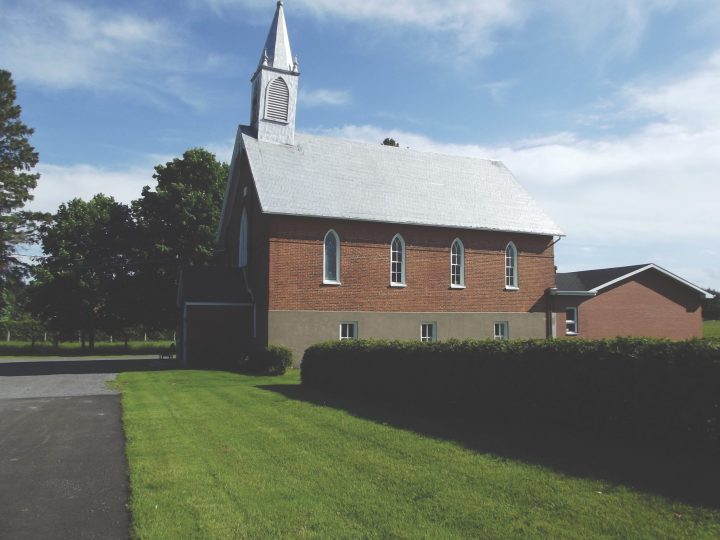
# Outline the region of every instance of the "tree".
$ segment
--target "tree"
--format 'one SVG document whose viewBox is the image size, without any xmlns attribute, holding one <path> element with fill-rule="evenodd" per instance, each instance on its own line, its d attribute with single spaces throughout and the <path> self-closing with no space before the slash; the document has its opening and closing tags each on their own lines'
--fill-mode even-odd
<svg viewBox="0 0 720 540">
<path fill-rule="evenodd" d="M 703 303 L 703 318 L 706 320 L 720 320 L 720 292 L 712 289 L 707 289 L 708 293 L 715 295 L 713 299 L 705 299 Z"/>
<path fill-rule="evenodd" d="M 382 143 L 382 145 L 395 147 L 399 147 L 400 146 L 398 142 L 397 142 L 392 138 L 386 138 Z"/>
<path fill-rule="evenodd" d="M 97 195 L 88 202 L 77 199 L 61 205 L 50 222 L 41 226 L 41 238 L 43 249 L 47 257 L 35 270 L 35 280 L 31 288 L 30 309 L 46 322 L 49 329 L 67 337 L 81 331 L 83 344 L 88 339 L 91 351 L 94 347 L 96 331 L 101 330 L 112 332 L 125 327 L 127 323 L 130 282 L 133 275 L 131 259 L 136 241 L 136 226 L 129 207 L 105 195 Z"/>
<path fill-rule="evenodd" d="M 17 275 L 26 265 L 19 261 L 14 251 L 17 245 L 31 240 L 35 223 L 42 215 L 22 211 L 23 206 L 32 199 L 31 190 L 36 187 L 39 174 L 30 172 L 38 163 L 38 155 L 29 142 L 29 137 L 33 134 L 33 130 L 20 121 L 21 107 L 15 103 L 16 91 L 10 72 L 0 69 L 0 286 L 13 275 Z"/>
<path fill-rule="evenodd" d="M 176 320 L 175 302 L 177 291 L 178 268 L 187 265 L 207 265 L 214 259 L 216 229 L 218 225 L 229 169 L 228 165 L 217 161 L 215 155 L 203 149 L 195 148 L 185 152 L 181 158 L 156 167 L 153 178 L 158 182 L 154 190 L 147 186 L 143 189 L 141 198 L 133 202 L 133 207 L 143 239 L 141 246 L 144 262 L 140 263 L 135 282 L 136 294 L 142 303 L 138 310 L 145 317 L 140 322 L 147 328 L 171 328 Z"/>
</svg>

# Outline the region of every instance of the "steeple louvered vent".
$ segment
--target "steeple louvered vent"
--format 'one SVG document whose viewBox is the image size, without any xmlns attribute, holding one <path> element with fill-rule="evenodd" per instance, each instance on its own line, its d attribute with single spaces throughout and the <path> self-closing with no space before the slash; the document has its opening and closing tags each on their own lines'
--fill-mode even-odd
<svg viewBox="0 0 720 540">
<path fill-rule="evenodd" d="M 289 89 L 287 84 L 282 78 L 278 77 L 271 82 L 268 86 L 267 94 L 266 113 L 265 115 L 267 119 L 282 122 L 288 122 L 289 98 Z"/>
</svg>

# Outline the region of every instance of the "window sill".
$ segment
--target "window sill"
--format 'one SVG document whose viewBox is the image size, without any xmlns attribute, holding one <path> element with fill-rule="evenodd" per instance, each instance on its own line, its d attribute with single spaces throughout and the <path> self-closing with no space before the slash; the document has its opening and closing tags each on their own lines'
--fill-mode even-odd
<svg viewBox="0 0 720 540">
<path fill-rule="evenodd" d="M 565 335 L 568 336 L 578 336 L 578 333 L 576 332 L 566 332 Z"/>
<path fill-rule="evenodd" d="M 513 286 L 505 286 L 504 289 L 510 291 L 518 291 L 519 289 L 519 287 Z"/>
<path fill-rule="evenodd" d="M 341 284 L 341 282 L 337 281 L 330 281 L 324 280 L 323 283 L 323 285 L 328 286 L 340 286 Z"/>
<path fill-rule="evenodd" d="M 459 289 L 461 290 L 466 288 L 466 286 L 464 285 L 459 285 L 451 284 L 450 289 Z"/>
<path fill-rule="evenodd" d="M 407 288 L 407 286 L 406 284 L 396 283 L 391 283 L 390 286 L 392 288 Z"/>
</svg>

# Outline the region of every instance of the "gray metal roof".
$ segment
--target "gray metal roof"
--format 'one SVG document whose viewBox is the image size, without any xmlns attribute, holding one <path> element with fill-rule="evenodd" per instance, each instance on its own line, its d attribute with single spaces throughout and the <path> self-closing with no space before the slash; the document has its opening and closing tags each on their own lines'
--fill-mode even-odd
<svg viewBox="0 0 720 540">
<path fill-rule="evenodd" d="M 489 160 L 422 152 L 399 148 L 297 133 L 295 146 L 258 141 L 249 127 L 241 126 L 240 135 L 248 157 L 263 212 L 271 214 L 294 215 L 394 223 L 554 235 L 563 235 L 562 231 L 519 184 L 502 162 Z"/>
<path fill-rule="evenodd" d="M 283 2 L 278 1 L 276 12 L 267 37 L 264 50 L 260 60 L 260 67 L 264 64 L 274 68 L 290 71 L 293 69 L 293 61 L 291 49 L 283 7 Z"/>
</svg>

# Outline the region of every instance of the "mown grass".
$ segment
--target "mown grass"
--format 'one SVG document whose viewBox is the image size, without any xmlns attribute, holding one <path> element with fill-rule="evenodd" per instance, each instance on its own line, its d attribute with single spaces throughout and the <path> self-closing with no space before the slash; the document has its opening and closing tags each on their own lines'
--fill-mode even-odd
<svg viewBox="0 0 720 540">
<path fill-rule="evenodd" d="M 119 375 L 132 490 L 131 507 L 136 538 L 487 538 L 720 538 L 720 512 L 675 502 L 605 481 L 578 478 L 495 454 L 472 450 L 457 442 L 422 434 L 325 404 L 320 400 L 306 399 L 296 371 L 279 378 L 256 378 L 224 372 L 170 371 Z"/>
<path fill-rule="evenodd" d="M 704 338 L 720 338 L 720 320 L 709 320 L 703 322 L 704 334 Z"/>
<path fill-rule="evenodd" d="M 96 342 L 94 352 L 88 349 L 82 350 L 80 343 L 76 342 L 62 342 L 56 347 L 50 342 L 37 341 L 34 345 L 30 342 L 6 341 L 0 343 L 0 356 L 93 356 L 140 355 L 154 355 L 167 349 L 172 341 L 129 341 L 127 349 L 123 342 Z"/>
</svg>

